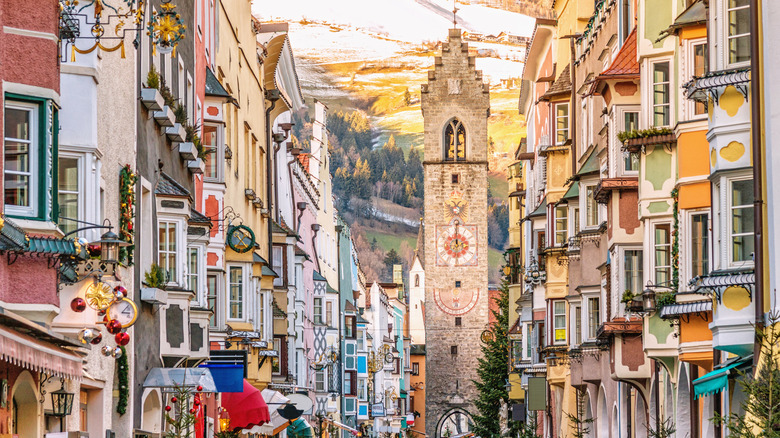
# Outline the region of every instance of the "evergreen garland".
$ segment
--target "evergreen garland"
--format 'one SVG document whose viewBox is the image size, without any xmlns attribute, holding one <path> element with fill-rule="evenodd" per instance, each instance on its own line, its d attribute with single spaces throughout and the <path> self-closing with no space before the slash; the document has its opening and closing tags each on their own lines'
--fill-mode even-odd
<svg viewBox="0 0 780 438">
<path fill-rule="evenodd" d="M 676 188 L 671 192 L 671 196 L 673 199 L 673 219 L 672 242 L 671 254 L 672 274 L 672 282 L 671 287 L 677 292 L 679 285 L 679 206 L 679 192 Z"/>
<path fill-rule="evenodd" d="M 118 387 L 118 396 L 119 398 L 117 403 L 116 412 L 121 416 L 125 414 L 127 409 L 129 393 L 129 367 L 126 349 L 124 346 L 119 346 L 123 354 L 116 360 Z"/>
<path fill-rule="evenodd" d="M 120 206 L 119 229 L 119 239 L 120 239 L 130 244 L 126 247 L 121 247 L 119 253 L 119 261 L 127 266 L 133 266 L 134 244 L 133 219 L 135 215 L 134 209 L 135 203 L 135 185 L 138 177 L 133 172 L 129 165 L 125 165 L 120 171 Z"/>
<path fill-rule="evenodd" d="M 508 278 L 504 274 L 498 295 L 494 299 L 498 309 L 491 311 L 495 319 L 488 329 L 492 336 L 486 336 L 482 348 L 483 357 L 479 358 L 477 371 L 478 379 L 474 381 L 479 394 L 475 403 L 478 413 L 474 416 L 475 424 L 474 431 L 477 436 L 488 437 L 501 437 L 500 411 L 502 398 L 508 405 L 509 401 L 507 384 L 509 377 L 509 342 L 508 338 L 509 306 Z M 509 425 L 512 437 L 516 435 L 519 430 L 519 425 L 510 420 Z"/>
</svg>

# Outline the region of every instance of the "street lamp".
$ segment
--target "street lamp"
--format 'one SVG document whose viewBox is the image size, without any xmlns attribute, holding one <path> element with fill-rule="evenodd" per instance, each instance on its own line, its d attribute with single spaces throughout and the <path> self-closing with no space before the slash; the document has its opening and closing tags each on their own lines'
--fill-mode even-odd
<svg viewBox="0 0 780 438">
<path fill-rule="evenodd" d="M 60 431 L 64 433 L 64 417 L 71 414 L 74 396 L 74 393 L 67 392 L 64 388 L 64 381 L 62 381 L 60 389 L 51 393 L 53 416 L 60 418 Z"/>
<path fill-rule="evenodd" d="M 642 297 L 643 308 L 644 312 L 649 313 L 655 311 L 656 307 L 656 302 L 655 291 L 651 288 L 651 284 L 648 282 L 645 289 L 643 290 Z"/>
<path fill-rule="evenodd" d="M 101 260 L 105 263 L 112 263 L 116 264 L 119 263 L 119 248 L 128 246 L 128 243 L 120 239 L 113 231 L 109 230 L 101 236 L 100 240 L 96 242 L 92 242 L 92 244 L 99 244 L 101 249 Z"/>
</svg>

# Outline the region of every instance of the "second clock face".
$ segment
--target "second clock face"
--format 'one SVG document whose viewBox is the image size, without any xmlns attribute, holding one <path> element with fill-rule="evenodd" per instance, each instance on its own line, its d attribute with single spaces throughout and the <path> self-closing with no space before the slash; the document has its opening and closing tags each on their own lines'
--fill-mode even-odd
<svg viewBox="0 0 780 438">
<path fill-rule="evenodd" d="M 455 225 L 441 226 L 437 228 L 437 265 L 442 266 L 475 266 L 477 263 L 477 234 L 475 226 L 461 225 Z"/>
</svg>

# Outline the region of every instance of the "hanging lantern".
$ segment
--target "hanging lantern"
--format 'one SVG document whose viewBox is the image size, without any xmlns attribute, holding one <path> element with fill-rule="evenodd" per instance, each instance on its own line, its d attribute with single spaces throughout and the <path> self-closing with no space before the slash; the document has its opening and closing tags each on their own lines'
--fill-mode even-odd
<svg viewBox="0 0 780 438">
<path fill-rule="evenodd" d="M 223 432 L 228 431 L 230 426 L 230 417 L 226 409 L 222 408 L 220 408 L 219 421 L 220 431 Z"/>
<path fill-rule="evenodd" d="M 154 55 L 158 49 L 162 54 L 170 54 L 175 57 L 175 50 L 180 40 L 184 38 L 186 26 L 178 13 L 175 11 L 176 5 L 167 0 L 160 5 L 160 10 L 152 14 L 148 23 L 147 30 L 147 34 L 152 39 Z"/>
<path fill-rule="evenodd" d="M 64 417 L 71 414 L 74 396 L 74 393 L 70 393 L 64 390 L 64 382 L 62 387 L 58 390 L 51 393 L 52 403 L 52 415 L 58 417 Z"/>
<path fill-rule="evenodd" d="M 128 246 L 128 243 L 121 240 L 119 238 L 114 232 L 108 231 L 102 235 L 100 240 L 91 244 L 99 244 L 100 248 L 100 258 L 105 263 L 119 263 L 119 248 L 121 247 Z"/>
</svg>

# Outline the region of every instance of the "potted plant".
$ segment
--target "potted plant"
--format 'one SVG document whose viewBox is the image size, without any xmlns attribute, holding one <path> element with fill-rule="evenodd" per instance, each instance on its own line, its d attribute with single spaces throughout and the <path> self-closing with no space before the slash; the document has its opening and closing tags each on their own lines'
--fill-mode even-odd
<svg viewBox="0 0 780 438">
<path fill-rule="evenodd" d="M 154 66 L 152 65 L 148 73 L 146 82 L 141 89 L 141 103 L 150 111 L 160 111 L 164 105 L 164 100 L 162 95 L 159 90 L 160 82 L 159 75 Z"/>
</svg>

